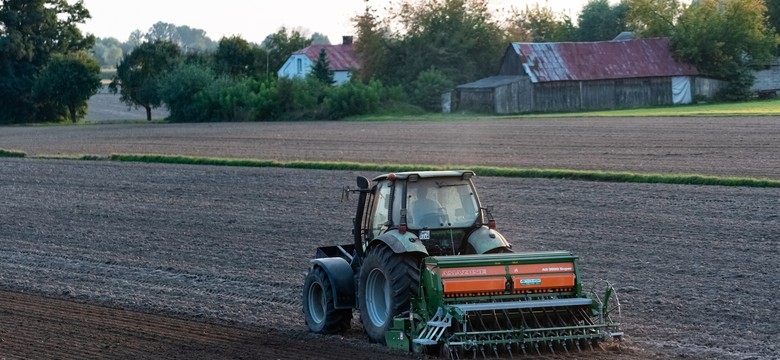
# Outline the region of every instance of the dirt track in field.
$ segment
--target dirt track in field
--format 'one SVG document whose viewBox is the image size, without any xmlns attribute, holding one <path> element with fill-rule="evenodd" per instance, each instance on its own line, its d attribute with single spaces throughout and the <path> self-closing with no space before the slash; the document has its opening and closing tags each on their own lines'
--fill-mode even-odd
<svg viewBox="0 0 780 360">
<path fill-rule="evenodd" d="M 0 290 L 0 358 L 384 358 L 409 357 L 366 342 L 356 318 L 352 330 L 341 336 L 325 337 L 308 334 L 300 313 L 300 292 L 307 261 L 317 246 L 347 242 L 354 204 L 339 202 L 341 187 L 353 184 L 355 172 L 58 161 L 0 158 Z M 521 251 L 567 249 L 579 255 L 586 288 L 603 278 L 614 282 L 620 292 L 627 340 L 620 350 L 599 351 L 576 358 L 639 359 L 689 358 L 698 359 L 776 359 L 778 353 L 780 280 L 774 270 L 780 253 L 780 189 L 767 189 L 602 183 L 477 177 L 483 201 L 494 206 L 500 229 Z"/>
<path fill-rule="evenodd" d="M 709 118 L 668 118 L 608 118 L 493 120 L 424 122 L 329 122 L 129 125 L 119 124 L 70 127 L 11 127 L 0 130 L 0 148 L 20 149 L 30 154 L 71 154 L 152 153 L 288 160 L 321 160 L 381 163 L 421 163 L 425 164 L 478 165 L 670 173 L 692 173 L 716 175 L 780 178 L 780 119 L 769 117 Z"/>
</svg>

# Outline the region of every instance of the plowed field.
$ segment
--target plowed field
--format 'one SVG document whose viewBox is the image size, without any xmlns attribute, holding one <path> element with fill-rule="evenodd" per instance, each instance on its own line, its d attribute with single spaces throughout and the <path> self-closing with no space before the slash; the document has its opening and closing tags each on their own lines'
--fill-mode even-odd
<svg viewBox="0 0 780 360">
<path fill-rule="evenodd" d="M 607 118 L 402 122 L 316 122 L 282 123 L 180 124 L 136 125 L 121 124 L 65 127 L 21 127 L 3 128 L 0 132 L 0 147 L 23 150 L 31 154 L 73 154 L 152 153 L 288 160 L 321 160 L 381 163 L 478 165 L 672 173 L 696 173 L 700 174 L 780 178 L 780 120 L 772 117 L 706 118 L 668 118 Z"/>
<path fill-rule="evenodd" d="M 353 184 L 355 172 L 86 162 L 0 158 L 0 359 L 211 359 L 266 358 L 385 359 L 417 357 L 367 343 L 356 315 L 350 331 L 337 337 L 308 334 L 301 318 L 300 294 L 307 262 L 317 246 L 348 242 L 355 200 L 340 202 L 341 187 Z M 780 189 L 767 189 L 607 183 L 477 177 L 481 200 L 494 206 L 500 229 L 518 250 L 569 250 L 578 254 L 586 289 L 603 279 L 613 282 L 619 290 L 627 339 L 622 345 L 591 353 L 542 358 L 635 359 L 778 359 L 780 330 L 775 314 L 780 313 L 780 279 L 774 270 L 780 256 Z M 388 124 L 316 123 L 324 139 L 319 151 L 311 148 L 315 135 L 302 131 L 298 124 L 226 124 L 138 127 L 127 125 L 0 129 L 0 148 L 20 148 L 32 154 L 49 153 L 157 152 L 268 158 L 335 156 L 332 149 L 352 148 L 349 154 L 391 156 L 394 138 L 375 146 L 357 139 L 362 132 L 374 133 Z M 702 127 L 688 144 L 658 140 L 667 132 L 649 129 L 647 137 L 636 136 L 638 149 L 675 149 L 692 168 L 726 175 L 735 171 L 780 178 L 776 157 L 766 157 L 778 147 L 776 119 L 749 119 L 715 119 L 711 125 L 702 119 L 669 120 L 676 125 L 698 122 Z M 615 147 L 617 153 L 629 150 L 626 130 L 617 128 L 615 138 L 604 138 L 598 150 L 577 142 L 567 152 L 565 141 L 538 141 L 537 155 L 555 164 L 567 160 L 566 153 L 583 160 L 582 166 L 613 167 L 586 153 Z M 418 138 L 435 140 L 403 143 L 410 149 L 429 149 L 397 162 L 442 163 L 447 150 L 433 131 L 447 131 L 436 124 L 420 124 Z M 521 165 L 527 155 L 509 157 L 513 142 L 489 148 L 470 143 L 471 151 L 453 150 L 452 164 L 490 159 Z M 624 169 L 673 169 L 675 156 L 644 164 L 641 156 L 627 156 Z M 697 158 L 697 144 L 729 143 Z M 274 137 L 285 133 L 274 149 L 254 144 Z M 344 126 L 343 142 L 337 142 L 331 126 Z M 533 145 L 520 145 L 533 160 Z M 595 143 L 596 135 L 584 132 L 581 137 Z M 233 129 L 236 142 L 231 142 L 224 129 Z M 263 129 L 257 139 L 249 129 Z M 297 128 L 302 141 L 292 141 Z M 579 120 L 572 120 L 565 126 L 577 126 Z M 562 138 L 575 140 L 572 132 Z"/>
</svg>

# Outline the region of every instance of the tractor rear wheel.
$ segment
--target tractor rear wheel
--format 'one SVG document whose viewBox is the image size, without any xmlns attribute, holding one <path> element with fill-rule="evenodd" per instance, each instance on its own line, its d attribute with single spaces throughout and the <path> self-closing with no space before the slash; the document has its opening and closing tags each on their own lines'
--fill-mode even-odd
<svg viewBox="0 0 780 360">
<path fill-rule="evenodd" d="M 305 281 L 303 291 L 303 310 L 305 317 L 305 321 L 311 331 L 316 333 L 325 334 L 331 334 L 340 332 L 349 328 L 352 316 L 352 309 L 335 309 L 334 302 L 335 294 L 326 273 L 322 268 L 316 266 L 310 270 Z"/>
<path fill-rule="evenodd" d="M 386 345 L 385 334 L 392 325 L 394 316 L 410 309 L 410 299 L 417 295 L 420 275 L 417 257 L 407 253 L 397 254 L 384 245 L 369 249 L 359 273 L 359 301 L 361 321 L 370 341 Z"/>
</svg>

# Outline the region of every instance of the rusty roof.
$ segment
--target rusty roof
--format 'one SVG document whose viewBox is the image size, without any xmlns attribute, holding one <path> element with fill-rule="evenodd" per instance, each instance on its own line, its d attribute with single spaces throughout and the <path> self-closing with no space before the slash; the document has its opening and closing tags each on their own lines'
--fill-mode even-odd
<svg viewBox="0 0 780 360">
<path fill-rule="evenodd" d="M 318 60 L 321 49 L 325 49 L 326 55 L 330 65 L 329 68 L 333 71 L 345 71 L 357 69 L 360 69 L 360 62 L 355 52 L 353 44 L 341 44 L 339 45 L 311 45 L 303 49 L 296 52 L 296 54 L 304 54 L 315 64 Z"/>
<path fill-rule="evenodd" d="M 697 69 L 692 65 L 679 62 L 674 59 L 668 38 L 652 38 L 631 40 L 590 42 L 536 43 L 514 42 L 511 46 L 520 57 L 524 72 L 530 77 L 532 82 L 573 81 L 626 78 L 679 76 L 699 75 Z"/>
</svg>

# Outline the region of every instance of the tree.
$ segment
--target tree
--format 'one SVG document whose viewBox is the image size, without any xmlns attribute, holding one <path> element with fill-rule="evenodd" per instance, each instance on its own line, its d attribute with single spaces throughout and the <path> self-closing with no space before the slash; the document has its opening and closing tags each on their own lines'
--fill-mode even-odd
<svg viewBox="0 0 780 360">
<path fill-rule="evenodd" d="M 83 36 L 77 26 L 90 17 L 88 11 L 80 0 L 72 4 L 65 0 L 4 0 L 0 5 L 0 123 L 19 123 L 37 121 L 38 116 L 43 107 L 33 96 L 33 88 L 38 74 L 48 63 L 55 54 L 65 54 L 87 50 L 93 46 L 94 36 Z"/>
<path fill-rule="evenodd" d="M 185 53 L 210 50 L 216 48 L 214 42 L 207 36 L 205 31 L 201 29 L 191 28 L 188 26 L 178 26 L 172 23 L 158 22 L 151 27 L 143 37 L 147 42 L 151 42 L 159 40 L 168 41 L 177 44 Z"/>
<path fill-rule="evenodd" d="M 334 76 L 334 72 L 330 69 L 330 65 L 324 48 L 320 50 L 319 56 L 317 61 L 312 69 L 310 74 L 319 81 L 326 85 L 331 85 L 335 83 Z"/>
<path fill-rule="evenodd" d="M 100 87 L 100 67 L 97 61 L 85 52 L 79 52 L 66 55 L 55 55 L 46 67 L 44 67 L 37 79 L 33 89 L 34 95 L 39 101 L 52 104 L 55 109 L 66 108 L 71 121 L 76 122 L 81 112 L 85 110 L 87 101 Z"/>
<path fill-rule="evenodd" d="M 184 52 L 199 52 L 213 50 L 217 45 L 207 36 L 205 30 L 194 28 L 184 25 L 185 26 L 177 26 L 175 31 L 178 44 Z"/>
<path fill-rule="evenodd" d="M 567 15 L 558 15 L 548 6 L 542 6 L 537 3 L 532 7 L 528 7 L 523 11 L 515 11 L 514 17 L 516 18 L 510 29 L 514 41 L 551 42 L 574 41 L 576 29 L 571 20 Z"/>
<path fill-rule="evenodd" d="M 311 35 L 311 44 L 314 45 L 331 45 L 329 38 L 325 35 L 318 32 L 316 32 Z"/>
<path fill-rule="evenodd" d="M 176 30 L 176 25 L 171 23 L 166 23 L 161 21 L 152 25 L 144 36 L 144 40 L 147 42 L 162 41 L 166 41 L 174 43 L 179 43 Z"/>
<path fill-rule="evenodd" d="M 232 77 L 247 76 L 255 73 L 255 52 L 252 46 L 245 40 L 239 36 L 233 36 L 229 37 L 224 37 L 219 41 L 217 49 L 214 55 L 215 68 L 218 72 Z"/>
<path fill-rule="evenodd" d="M 305 48 L 311 44 L 311 38 L 307 36 L 303 30 L 297 29 L 289 30 L 285 27 L 281 27 L 276 33 L 268 35 L 264 40 L 261 45 L 267 52 L 267 69 L 270 74 L 276 74 L 277 72 L 290 56 L 294 52 Z"/>
<path fill-rule="evenodd" d="M 672 46 L 678 56 L 695 65 L 702 74 L 731 81 L 731 87 L 726 90 L 727 97 L 733 100 L 745 98 L 752 83 L 749 68 L 767 64 L 772 58 L 777 45 L 777 36 L 765 17 L 766 7 L 763 0 L 702 0 L 686 8 L 681 15 L 673 31 Z"/>
<path fill-rule="evenodd" d="M 131 106 L 142 107 L 146 110 L 147 120 L 151 120 L 151 110 L 162 105 L 158 90 L 159 82 L 163 76 L 175 66 L 181 57 L 181 49 L 170 41 L 158 41 L 142 43 L 118 65 L 116 75 L 109 86 L 112 92 L 121 94 L 120 100 Z"/>
<path fill-rule="evenodd" d="M 354 25 L 356 30 L 357 38 L 354 48 L 357 55 L 360 58 L 362 66 L 358 73 L 359 77 L 363 82 L 367 82 L 373 78 L 381 78 L 385 75 L 388 75 L 388 65 L 390 58 L 390 54 L 387 44 L 393 41 L 385 36 L 389 33 L 382 26 L 373 8 L 369 7 L 366 0 L 366 7 L 363 14 L 352 19 Z"/>
<path fill-rule="evenodd" d="M 115 67 L 121 60 L 123 56 L 122 43 L 115 38 L 97 38 L 93 47 L 92 50 L 94 57 L 99 63 L 101 67 Z"/>
<path fill-rule="evenodd" d="M 159 89 L 160 97 L 170 111 L 170 120 L 179 122 L 208 120 L 208 109 L 206 109 L 195 99 L 198 93 L 213 83 L 216 77 L 214 72 L 210 68 L 200 64 L 190 63 L 181 63 L 168 73 L 161 79 Z"/>
<path fill-rule="evenodd" d="M 775 32 L 780 33 L 780 0 L 767 0 L 765 1 L 767 8 L 767 17 L 768 15 L 770 25 L 774 28 Z"/>
<path fill-rule="evenodd" d="M 411 92 L 412 102 L 417 105 L 428 111 L 441 112 L 442 93 L 452 88 L 452 83 L 443 73 L 432 67 L 425 71 L 421 72 L 411 85 Z"/>
<path fill-rule="evenodd" d="M 132 52 L 132 50 L 139 46 L 143 43 L 143 34 L 140 30 L 136 29 L 137 30 L 132 31 L 128 38 L 128 40 L 124 43 L 122 45 L 123 54 L 126 55 Z"/>
<path fill-rule="evenodd" d="M 581 41 L 601 41 L 614 39 L 620 33 L 627 30 L 627 25 L 626 20 L 629 8 L 627 2 L 622 2 L 613 6 L 611 6 L 607 0 L 590 0 L 583 8 L 578 18 L 579 27 L 577 31 L 578 35 L 577 38 Z"/>
<path fill-rule="evenodd" d="M 627 16 L 628 26 L 636 32 L 638 36 L 645 37 L 667 37 L 671 36 L 680 16 L 687 7 L 679 0 L 625 0 L 629 10 Z"/>
<path fill-rule="evenodd" d="M 400 39 L 389 51 L 392 63 L 390 70 L 392 75 L 383 77 L 382 80 L 393 81 L 409 84 L 423 71 L 433 66 L 455 83 L 463 83 L 495 74 L 499 66 L 499 61 L 508 41 L 505 33 L 489 9 L 486 0 L 432 0 L 424 2 L 415 2 L 405 1 L 392 13 L 402 26 L 401 33 L 396 34 Z"/>
</svg>

